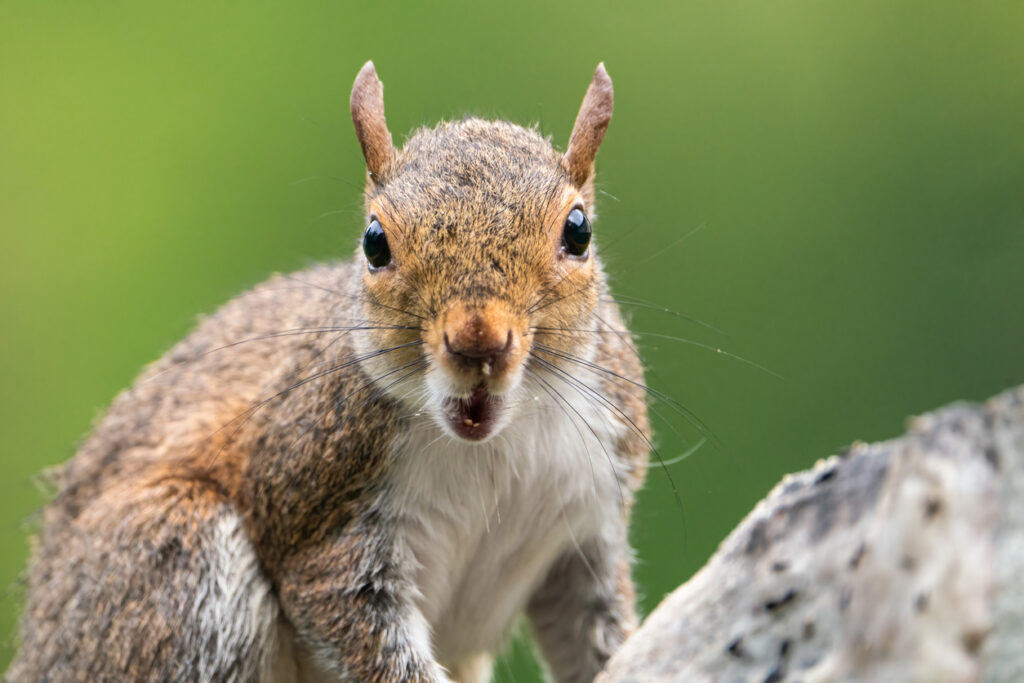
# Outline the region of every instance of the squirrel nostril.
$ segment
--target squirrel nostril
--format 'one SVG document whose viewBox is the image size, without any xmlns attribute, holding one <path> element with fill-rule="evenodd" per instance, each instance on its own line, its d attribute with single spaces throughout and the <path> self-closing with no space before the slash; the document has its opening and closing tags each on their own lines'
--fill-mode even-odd
<svg viewBox="0 0 1024 683">
<path fill-rule="evenodd" d="M 498 363 L 511 351 L 514 341 L 513 330 L 509 329 L 504 337 L 477 329 L 462 329 L 450 335 L 447 330 L 443 334 L 443 343 L 448 354 L 462 359 L 476 361 L 483 361 L 491 365 Z"/>
</svg>

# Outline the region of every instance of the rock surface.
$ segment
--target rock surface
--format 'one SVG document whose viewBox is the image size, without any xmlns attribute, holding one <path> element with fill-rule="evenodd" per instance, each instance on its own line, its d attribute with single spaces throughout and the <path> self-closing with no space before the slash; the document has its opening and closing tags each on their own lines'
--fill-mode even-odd
<svg viewBox="0 0 1024 683">
<path fill-rule="evenodd" d="M 904 437 L 877 444 L 857 444 L 845 453 L 819 462 L 809 471 L 787 476 L 734 530 L 703 569 L 664 600 L 610 662 L 599 683 L 689 681 L 756 681 L 760 683 L 843 681 L 1024 681 L 1024 474 L 1024 386 L 979 405 L 962 402 L 912 420 Z"/>
</svg>

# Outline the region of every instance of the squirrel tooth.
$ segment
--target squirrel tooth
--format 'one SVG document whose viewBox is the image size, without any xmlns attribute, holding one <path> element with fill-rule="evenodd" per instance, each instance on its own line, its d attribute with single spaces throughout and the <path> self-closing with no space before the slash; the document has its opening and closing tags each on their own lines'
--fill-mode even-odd
<svg viewBox="0 0 1024 683">
<path fill-rule="evenodd" d="M 470 427 L 477 426 L 477 423 L 474 423 L 470 418 L 466 418 L 465 417 L 464 422 L 465 425 Z"/>
<path fill-rule="evenodd" d="M 490 376 L 491 372 L 491 368 L 490 363 L 484 361 L 481 365 L 482 374 L 486 376 Z"/>
</svg>

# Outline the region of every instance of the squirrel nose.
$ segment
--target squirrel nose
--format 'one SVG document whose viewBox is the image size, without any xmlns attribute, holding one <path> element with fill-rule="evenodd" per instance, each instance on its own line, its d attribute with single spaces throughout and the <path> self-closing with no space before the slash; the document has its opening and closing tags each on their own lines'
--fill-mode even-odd
<svg viewBox="0 0 1024 683">
<path fill-rule="evenodd" d="M 458 327 L 450 327 L 444 331 L 443 338 L 445 349 L 454 363 L 465 370 L 483 369 L 484 374 L 499 373 L 504 370 L 511 350 L 514 344 L 514 334 L 512 329 L 495 327 L 480 316 L 474 316 Z"/>
</svg>

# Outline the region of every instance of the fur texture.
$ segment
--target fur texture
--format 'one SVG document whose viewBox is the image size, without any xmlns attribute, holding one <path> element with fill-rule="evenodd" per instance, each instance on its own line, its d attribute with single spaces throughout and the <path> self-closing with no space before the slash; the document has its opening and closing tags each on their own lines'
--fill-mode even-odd
<svg viewBox="0 0 1024 683">
<path fill-rule="evenodd" d="M 596 249 L 574 258 L 559 248 L 567 213 L 577 207 L 593 216 L 592 178 L 579 179 L 546 139 L 515 124 L 468 119 L 418 131 L 401 150 L 390 149 L 377 75 L 368 64 L 353 89 L 353 116 L 368 162 L 367 215 L 383 226 L 394 261 L 385 268 L 369 269 L 364 258 L 274 278 L 223 306 L 119 396 L 75 457 L 62 470 L 31 565 L 21 648 L 7 675 L 10 680 L 409 681 L 486 681 L 491 659 L 523 612 L 557 680 L 590 681 L 636 623 L 626 532 L 632 496 L 644 477 L 649 439 L 640 362 L 617 310 L 608 300 Z M 490 411 L 462 438 L 452 412 L 479 404 Z M 582 134 L 596 149 L 604 129 Z"/>
</svg>

